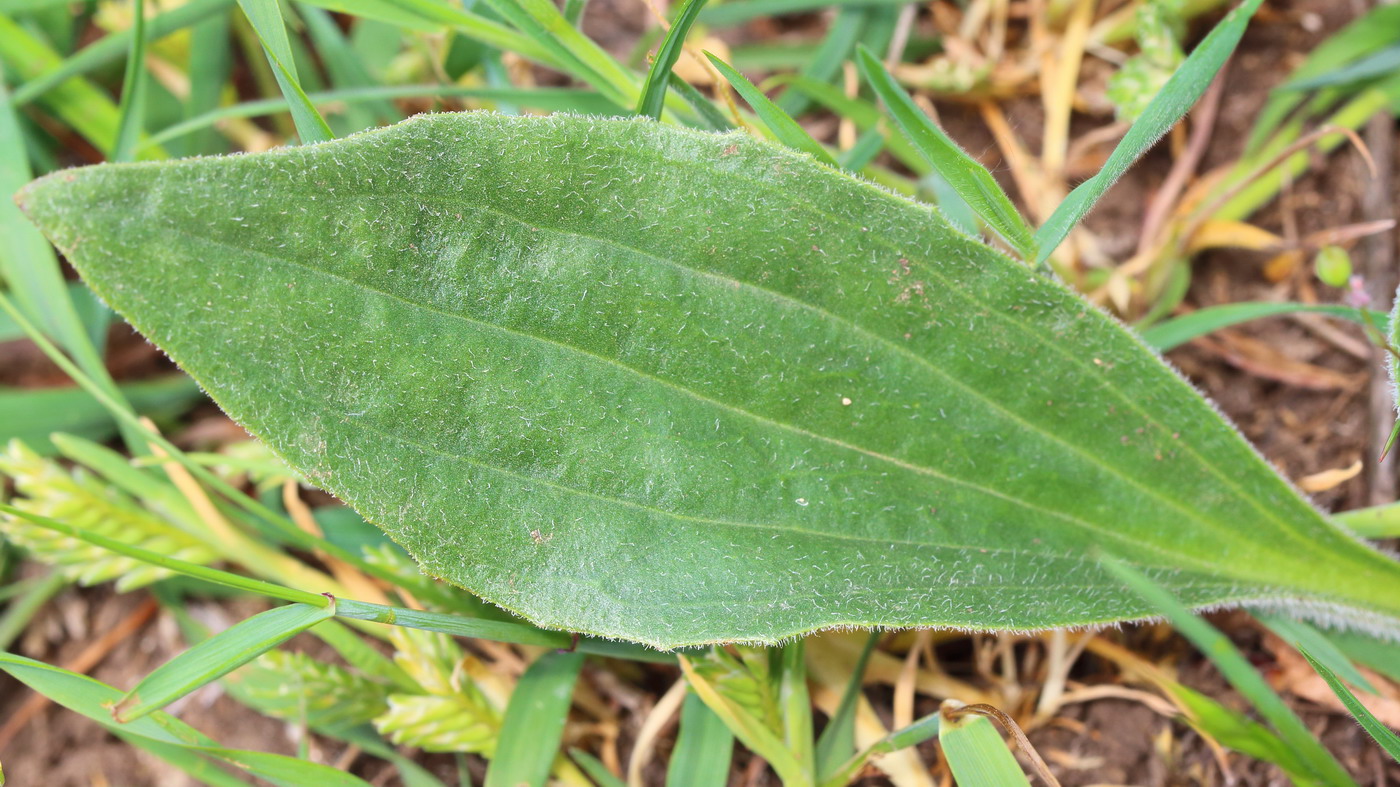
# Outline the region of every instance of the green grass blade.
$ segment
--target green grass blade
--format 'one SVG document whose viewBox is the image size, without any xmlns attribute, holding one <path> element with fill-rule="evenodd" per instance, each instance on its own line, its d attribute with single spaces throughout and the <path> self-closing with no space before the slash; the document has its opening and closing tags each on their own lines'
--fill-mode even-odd
<svg viewBox="0 0 1400 787">
<path fill-rule="evenodd" d="M 30 102 L 72 78 L 87 73 L 122 57 L 129 49 L 134 30 L 127 30 L 107 35 L 65 59 L 44 59 L 42 71 L 26 75 L 26 81 L 16 89 L 12 100 L 17 107 Z M 149 41 L 154 42 L 171 33 L 197 23 L 234 5 L 235 0 L 193 0 L 157 15 L 148 22 L 146 33 Z"/>
<path fill-rule="evenodd" d="M 371 88 L 378 85 L 355 52 L 333 18 L 323 9 L 307 4 L 301 4 L 300 11 L 317 53 L 324 65 L 335 89 Z M 382 123 L 393 123 L 403 119 L 404 115 L 387 98 L 371 102 L 349 104 L 342 120 L 345 133 L 354 133 Z M 313 96 L 312 103 L 317 104 Z"/>
<path fill-rule="evenodd" d="M 70 433 L 94 440 L 105 440 L 117 433 L 117 424 L 105 408 L 80 388 L 65 387 L 45 389 L 24 389 L 0 388 L 0 446 L 12 439 L 20 439 L 41 455 L 52 455 L 56 450 L 49 437 L 56 432 Z M 124 399 L 130 402 L 137 412 L 161 421 L 180 415 L 203 396 L 198 387 L 189 377 L 178 375 L 163 380 L 124 384 L 118 388 Z"/>
<path fill-rule="evenodd" d="M 779 713 L 782 720 L 785 746 L 806 774 L 815 774 L 815 756 L 813 746 L 813 728 L 812 707 L 807 682 L 807 672 L 805 658 L 805 639 L 799 638 L 782 646 L 780 652 L 781 672 L 778 688 Z"/>
<path fill-rule="evenodd" d="M 145 55 L 147 44 L 145 0 L 133 0 L 133 23 L 131 45 L 126 65 L 120 97 L 118 131 L 110 157 L 113 162 L 132 161 L 145 117 L 147 84 L 145 72 Z"/>
<path fill-rule="evenodd" d="M 143 717 L 212 682 L 313 626 L 332 617 L 335 613 L 334 606 L 318 606 L 292 604 L 274 608 L 242 621 L 182 652 L 144 678 L 115 707 L 114 716 L 120 724 Z"/>
<path fill-rule="evenodd" d="M 855 719 L 867 664 L 880 637 L 880 633 L 870 633 L 856 663 L 838 706 L 817 741 L 815 753 L 817 780 L 824 783 L 838 774 L 841 768 L 856 752 Z"/>
<path fill-rule="evenodd" d="M 1069 233 L 1131 165 L 1160 139 L 1199 99 L 1233 52 L 1261 0 L 1246 0 L 1227 15 L 1197 46 L 1152 100 L 1114 150 L 1098 173 L 1076 187 L 1056 209 L 1034 236 L 1037 248 L 1036 263 L 1044 263 Z"/>
<path fill-rule="evenodd" d="M 1304 91 L 1346 84 L 1383 76 L 1394 72 L 1400 68 L 1400 45 L 1393 45 L 1359 58 L 1345 66 L 1314 77 L 1290 80 L 1278 88 L 1279 90 Z"/>
<path fill-rule="evenodd" d="M 915 145 L 902 133 L 886 133 L 881 112 L 878 106 L 861 98 L 848 96 L 836 86 L 809 79 L 799 74 L 779 74 L 767 80 L 767 84 L 788 85 L 840 116 L 850 120 L 863 132 L 879 131 L 886 139 L 886 144 L 892 155 L 918 176 L 926 176 L 933 171 L 927 160 Z"/>
<path fill-rule="evenodd" d="M 673 68 L 683 50 L 684 42 L 706 0 L 685 0 L 655 56 L 642 87 L 642 93 L 637 105 L 637 114 L 660 120 Z"/>
<path fill-rule="evenodd" d="M 759 17 L 808 12 L 834 6 L 840 7 L 898 6 L 907 4 L 910 0 L 733 0 L 709 7 L 701 16 L 701 21 L 712 26 L 731 26 Z"/>
<path fill-rule="evenodd" d="M 1334 304 L 1310 304 L 1287 302 L 1250 302 L 1226 304 L 1204 308 L 1179 317 L 1169 319 L 1140 331 L 1143 341 L 1162 352 L 1169 351 L 1193 339 L 1223 328 L 1266 317 L 1298 313 L 1320 313 L 1345 319 L 1365 326 L 1367 317 L 1362 309 Z M 1384 331 L 1389 322 L 1389 314 L 1372 310 L 1369 317 Z"/>
<path fill-rule="evenodd" d="M 1320 631 L 1309 623 L 1277 613 L 1255 613 L 1255 617 L 1275 634 L 1301 651 L 1305 652 L 1350 683 L 1371 694 L 1378 694 L 1377 690 L 1342 651 Z"/>
<path fill-rule="evenodd" d="M 486 0 L 492 9 L 504 19 L 529 36 L 540 46 L 549 52 L 556 63 L 573 76 L 590 84 L 623 106 L 636 106 L 640 92 L 634 76 L 596 43 L 571 25 L 551 0 Z"/>
<path fill-rule="evenodd" d="M 809 154 L 818 161 L 833 167 L 837 166 L 831 155 L 794 120 L 765 95 L 748 79 L 718 58 L 706 51 L 705 55 L 752 108 L 778 141 L 789 147 Z"/>
<path fill-rule="evenodd" d="M 1273 731 L 1242 713 L 1181 684 L 1173 683 L 1164 687 L 1184 709 L 1186 722 L 1225 747 L 1254 758 L 1275 764 L 1291 777 L 1295 783 L 1306 785 L 1316 784 L 1316 778 L 1303 760 Z"/>
<path fill-rule="evenodd" d="M 865 7 L 848 6 L 840 9 L 830 23 L 829 29 L 811 59 L 801 68 L 800 75 L 815 82 L 827 83 L 840 74 L 842 64 L 851 56 L 857 41 L 861 39 L 870 9 Z M 811 101 L 803 92 L 786 91 L 775 102 L 791 116 L 801 115 L 808 107 Z"/>
<path fill-rule="evenodd" d="M 1030 787 L 1028 778 L 996 728 L 986 717 L 968 714 L 954 720 L 945 717 L 940 724 L 938 734 L 943 755 L 959 787 Z"/>
<path fill-rule="evenodd" d="M 862 46 L 857 52 L 857 64 L 865 80 L 882 100 L 904 134 L 935 169 L 990 228 L 1028 260 L 1034 259 L 1036 255 L 1032 231 L 988 170 L 964 151 L 919 109 L 907 92 L 897 82 L 875 55 Z"/>
<path fill-rule="evenodd" d="M 303 143 L 323 142 L 335 138 L 329 126 L 307 97 L 300 84 L 290 42 L 278 0 L 237 0 L 256 33 L 274 70 L 274 74 L 288 104 L 299 135 Z"/>
<path fill-rule="evenodd" d="M 591 780 L 599 787 L 627 787 L 626 782 L 609 771 L 606 766 L 595 756 L 581 749 L 574 748 L 569 751 L 571 757 Z"/>
<path fill-rule="evenodd" d="M 1301 653 L 1309 662 L 1317 673 L 1322 676 L 1339 699 L 1360 725 L 1396 762 L 1400 762 L 1400 737 L 1377 719 L 1355 696 L 1333 672 L 1306 650 L 1300 649 Z"/>
<path fill-rule="evenodd" d="M 544 787 L 558 751 L 567 719 L 575 684 L 585 656 L 580 652 L 549 652 L 535 660 L 517 682 L 508 703 L 494 753 L 486 774 L 485 787 Z"/>
<path fill-rule="evenodd" d="M 183 117 L 187 121 L 218 109 L 232 68 L 230 14 L 218 13 L 196 23 L 191 28 L 189 72 L 190 92 Z M 224 152 L 229 148 L 215 132 L 206 129 L 187 140 L 185 150 L 194 154 L 208 154 Z"/>
<path fill-rule="evenodd" d="M 1333 520 L 1360 536 L 1370 539 L 1379 539 L 1400 537 L 1400 503 L 1392 503 L 1378 506 L 1342 512 L 1332 515 Z"/>
<path fill-rule="evenodd" d="M 225 748 L 166 713 L 157 712 L 120 726 L 112 718 L 110 708 L 122 699 L 121 692 L 89 677 L 9 653 L 0 653 L 0 669 L 61 706 L 85 716 L 112 731 L 179 747 L 226 762 L 249 774 L 283 787 L 304 787 L 310 785 L 333 787 L 368 787 L 367 783 L 352 775 L 330 767 L 286 756 Z"/>
<path fill-rule="evenodd" d="M 1400 682 L 1400 645 L 1392 641 L 1355 631 L 1325 631 L 1325 636 L 1351 659 L 1362 664 L 1394 681 Z"/>
<path fill-rule="evenodd" d="M 727 783 L 733 757 L 734 735 L 717 715 L 695 693 L 688 693 L 682 705 L 681 716 L 676 743 L 668 764 L 666 784 L 670 787 L 724 787 Z"/>
<path fill-rule="evenodd" d="M 1317 739 L 1298 717 L 1273 690 L 1249 661 L 1226 636 L 1190 611 L 1167 591 L 1141 573 L 1115 558 L 1104 556 L 1102 564 L 1121 580 L 1127 588 L 1141 596 L 1155 608 L 1185 637 L 1213 662 L 1230 684 L 1252 704 L 1316 777 L 1331 785 L 1355 785 L 1346 771 Z"/>
<path fill-rule="evenodd" d="M 729 118 L 708 98 L 692 85 L 672 72 L 669 80 L 671 87 L 696 114 L 702 122 L 704 128 L 714 131 L 726 131 L 734 129 L 734 125 Z"/>
<path fill-rule="evenodd" d="M 108 727 L 109 731 L 129 745 L 147 751 L 156 757 L 188 774 L 200 784 L 212 787 L 236 787 L 253 783 L 247 778 L 242 778 L 222 769 L 210 758 L 197 751 L 123 732 L 120 727 Z"/>
</svg>

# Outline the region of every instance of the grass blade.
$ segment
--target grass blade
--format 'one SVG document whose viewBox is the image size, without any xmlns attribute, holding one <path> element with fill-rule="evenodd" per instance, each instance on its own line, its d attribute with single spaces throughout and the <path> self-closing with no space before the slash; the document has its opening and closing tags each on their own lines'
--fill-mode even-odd
<svg viewBox="0 0 1400 787">
<path fill-rule="evenodd" d="M 1236 47 L 1261 0 L 1245 0 L 1219 23 L 1192 52 L 1149 104 L 1116 147 L 1098 173 L 1075 188 L 1036 233 L 1035 241 L 1038 251 L 1034 261 L 1038 264 L 1045 262 L 1073 228 L 1092 208 L 1097 201 L 1135 161 L 1157 142 L 1199 99 Z"/>
<path fill-rule="evenodd" d="M 1273 763 L 1283 770 L 1298 783 L 1309 784 L 1315 782 L 1310 769 L 1278 735 L 1267 727 L 1247 716 L 1183 685 L 1174 682 L 1161 687 L 1183 707 L 1186 721 L 1201 733 L 1232 750 L 1263 761 Z"/>
<path fill-rule="evenodd" d="M 706 0 L 685 0 L 656 54 L 642 88 L 642 94 L 637 105 L 637 114 L 660 120 L 673 68 L 683 50 L 684 42 Z"/>
<path fill-rule="evenodd" d="M 1331 785 L 1355 785 L 1346 771 L 1322 745 L 1298 717 L 1269 686 L 1254 667 L 1226 636 L 1178 602 L 1172 595 L 1141 573 L 1115 558 L 1104 556 L 1101 563 L 1122 581 L 1126 587 L 1147 601 L 1217 666 L 1223 675 L 1259 712 L 1317 778 Z"/>
<path fill-rule="evenodd" d="M 256 33 L 274 70 L 274 74 L 288 104 L 299 135 L 305 144 L 331 140 L 334 136 L 326 122 L 309 100 L 300 85 L 289 39 L 278 0 L 237 0 Z"/>
<path fill-rule="evenodd" d="M 667 771 L 667 785 L 674 787 L 723 787 L 727 784 L 733 753 L 734 736 L 719 717 L 694 693 L 689 693 L 683 703 L 676 745 L 671 755 Z"/>
<path fill-rule="evenodd" d="M 1320 631 L 1311 624 L 1276 613 L 1256 613 L 1255 617 L 1275 634 L 1285 641 L 1323 664 L 1330 670 L 1352 684 L 1371 694 L 1378 694 L 1377 690 L 1342 651 Z"/>
<path fill-rule="evenodd" d="M 584 773 L 599 787 L 627 787 L 627 783 L 614 774 L 596 757 L 588 752 L 578 748 L 573 748 L 569 751 L 571 757 Z"/>
<path fill-rule="evenodd" d="M 225 748 L 166 713 L 156 712 L 122 726 L 113 721 L 109 708 L 121 699 L 121 693 L 114 688 L 86 676 L 9 653 L 0 653 L 0 669 L 60 705 L 89 718 L 117 734 L 136 736 L 160 743 L 179 747 L 226 762 L 250 774 L 276 785 L 299 787 L 312 784 L 330 787 L 368 787 L 367 783 L 352 775 L 327 766 L 286 756 Z"/>
<path fill-rule="evenodd" d="M 217 109 L 221 102 L 224 84 L 230 74 L 232 66 L 229 14 L 219 13 L 199 22 L 191 28 L 191 47 L 189 68 L 190 94 L 185 106 L 184 119 L 189 120 Z M 228 146 L 222 143 L 218 134 L 206 130 L 187 141 L 184 151 L 195 154 L 207 154 L 225 152 Z"/>
<path fill-rule="evenodd" d="M 515 686 L 507 706 L 496 748 L 487 771 L 485 787 L 543 787 L 550 774 L 567 720 L 574 688 L 584 657 L 581 652 L 548 652 L 531 664 Z"/>
<path fill-rule="evenodd" d="M 1028 260 L 1036 258 L 1035 241 L 1031 230 L 989 171 L 964 151 L 919 109 L 907 92 L 898 84 L 875 55 L 862 46 L 857 53 L 857 64 L 864 78 L 882 100 L 904 134 L 935 169 L 989 227 Z"/>
<path fill-rule="evenodd" d="M 858 40 L 863 37 L 865 23 L 870 9 L 862 7 L 846 7 L 841 9 L 831 21 L 829 28 L 820 45 L 811 58 L 802 68 L 799 75 L 816 82 L 827 83 L 840 73 L 842 64 L 849 58 Z M 776 103 L 790 115 L 799 115 L 807 109 L 811 101 L 805 93 L 788 91 L 781 95 Z"/>
<path fill-rule="evenodd" d="M 1304 91 L 1344 84 L 1385 75 L 1400 68 L 1400 45 L 1393 45 L 1359 58 L 1344 66 L 1310 78 L 1293 79 L 1278 88 L 1279 90 Z"/>
<path fill-rule="evenodd" d="M 946 761 L 960 787 L 1013 787 L 1017 785 L 1029 786 L 1029 781 L 997 729 L 986 717 L 968 714 L 951 720 L 945 715 L 938 729 L 939 740 Z"/>
<path fill-rule="evenodd" d="M 141 718 L 225 675 L 309 628 L 332 617 L 335 612 L 333 603 L 328 606 L 293 604 L 274 608 L 247 619 L 179 654 L 141 680 L 114 708 L 114 717 L 120 724 Z"/>
<path fill-rule="evenodd" d="M 805 639 L 799 638 L 781 647 L 780 655 L 782 668 L 778 691 L 778 699 L 784 734 L 784 742 L 805 773 L 812 774 L 815 770 L 815 760 L 813 746 L 813 727 L 812 708 L 807 682 L 807 672 L 805 658 Z"/>
<path fill-rule="evenodd" d="M 825 149 L 817 142 L 794 120 L 740 73 L 707 51 L 705 55 L 752 108 L 778 141 L 789 147 L 809 154 L 819 161 L 833 167 L 838 165 Z"/>
<path fill-rule="evenodd" d="M 1400 762 L 1400 737 L 1379 721 L 1355 696 L 1334 673 L 1306 650 L 1300 648 L 1300 652 L 1309 662 L 1314 669 L 1328 684 L 1331 689 L 1360 725 L 1395 761 Z"/>
<path fill-rule="evenodd" d="M 117 425 L 108 411 L 80 388 L 64 387 L 44 389 L 22 389 L 0 388 L 0 445 L 19 438 L 40 455 L 52 455 L 56 450 L 50 436 L 57 432 L 73 434 L 94 440 L 105 440 L 117 433 Z M 118 389 L 139 413 L 161 421 L 181 414 L 203 396 L 198 387 L 189 377 L 178 375 L 164 380 L 125 384 Z"/>
<path fill-rule="evenodd" d="M 687 658 L 681 657 L 679 662 L 691 688 L 704 703 L 744 745 L 766 759 L 784 784 L 798 784 L 807 782 L 806 774 L 797 759 L 781 740 L 760 721 L 747 711 L 726 699 L 713 684 L 697 671 Z"/>
<path fill-rule="evenodd" d="M 133 11 L 134 17 L 130 50 L 127 61 L 120 97 L 118 131 L 109 159 L 114 162 L 132 161 L 141 132 L 145 113 L 147 82 L 145 74 L 145 52 L 147 44 L 145 9 L 145 0 L 133 0 Z"/>
<path fill-rule="evenodd" d="M 864 677 L 869 660 L 880 635 L 877 631 L 870 634 L 853 670 L 836 711 L 829 720 L 816 744 L 816 774 L 819 782 L 825 782 L 837 774 L 839 770 L 856 752 L 855 717 Z"/>
<path fill-rule="evenodd" d="M 1193 339 L 1223 328 L 1265 317 L 1298 313 L 1322 313 L 1366 325 L 1366 316 L 1360 308 L 1331 304 L 1310 304 L 1287 302 L 1251 302 L 1227 304 L 1209 307 L 1167 320 L 1142 330 L 1141 337 L 1146 343 L 1162 352 L 1171 350 Z M 1369 316 L 1383 332 L 1389 323 L 1389 314 L 1372 309 Z"/>
<path fill-rule="evenodd" d="M 1324 635 L 1350 658 L 1395 681 L 1400 682 L 1400 647 L 1396 643 L 1356 631 L 1327 631 Z"/>
</svg>

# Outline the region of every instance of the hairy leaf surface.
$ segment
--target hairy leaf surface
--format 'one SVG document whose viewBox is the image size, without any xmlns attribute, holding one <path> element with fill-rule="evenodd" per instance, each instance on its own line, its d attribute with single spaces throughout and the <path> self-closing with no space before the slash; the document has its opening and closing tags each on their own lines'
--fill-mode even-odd
<svg viewBox="0 0 1400 787">
<path fill-rule="evenodd" d="M 72 169 L 39 181 L 20 196 L 25 208 L 105 299 L 198 379 L 224 408 L 312 480 L 351 503 L 438 575 L 545 625 L 669 646 L 720 640 L 769 641 L 822 627 L 940 625 L 984 630 L 1099 624 L 1153 613 L 1094 558 L 1100 548 L 1131 564 L 1190 605 L 1297 601 L 1381 629 L 1400 618 L 1400 574 L 1395 563 L 1328 523 L 1133 334 L 1064 288 L 955 230 L 937 213 L 807 159 L 741 135 L 702 134 L 644 122 L 472 113 L 424 117 L 344 140 L 253 155 Z"/>
</svg>

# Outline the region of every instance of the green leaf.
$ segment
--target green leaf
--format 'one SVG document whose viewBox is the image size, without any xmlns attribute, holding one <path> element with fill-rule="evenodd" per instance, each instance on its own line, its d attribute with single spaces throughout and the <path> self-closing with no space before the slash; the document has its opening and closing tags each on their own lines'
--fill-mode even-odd
<svg viewBox="0 0 1400 787">
<path fill-rule="evenodd" d="M 816 771 L 819 782 L 826 782 L 856 753 L 855 720 L 858 703 L 862 695 L 862 688 L 867 665 L 880 636 L 878 632 L 870 635 L 856 663 L 836 711 L 829 720 L 817 742 L 816 749 Z"/>
<path fill-rule="evenodd" d="M 279 86 L 288 102 L 292 118 L 303 143 L 312 143 L 325 141 L 335 138 L 331 130 L 302 89 L 281 9 L 279 0 L 237 0 L 243 10 L 263 46 Z"/>
<path fill-rule="evenodd" d="M 676 743 L 668 764 L 666 784 L 671 787 L 723 787 L 727 784 L 732 761 L 734 736 L 719 717 L 694 693 L 688 693 L 683 703 Z"/>
<path fill-rule="evenodd" d="M 1359 324 L 1366 324 L 1366 315 L 1358 308 L 1332 304 L 1310 304 L 1287 302 L 1246 302 L 1207 307 L 1157 324 L 1142 330 L 1141 335 L 1146 343 L 1162 352 L 1169 351 L 1193 339 L 1223 328 L 1265 317 L 1298 313 L 1321 313 L 1349 320 Z M 1384 331 L 1389 322 L 1389 317 L 1385 312 L 1370 311 L 1371 318 Z"/>
<path fill-rule="evenodd" d="M 556 652 L 545 653 L 534 661 L 517 682 L 508 703 L 496 747 L 486 774 L 485 787 L 543 787 L 548 778 L 561 741 L 575 685 L 584 657 L 581 652 Z"/>
<path fill-rule="evenodd" d="M 581 749 L 574 748 L 569 751 L 572 758 L 590 779 L 599 787 L 627 787 L 626 782 L 616 776 L 595 756 Z"/>
<path fill-rule="evenodd" d="M 1184 685 L 1173 683 L 1163 687 L 1184 707 L 1186 722 L 1223 746 L 1251 757 L 1276 764 L 1298 783 L 1306 784 L 1315 783 L 1315 778 L 1306 763 L 1273 731 L 1241 712 L 1228 707 Z"/>
<path fill-rule="evenodd" d="M 943 755 L 959 787 L 1014 787 L 1018 785 L 1029 787 L 1029 781 L 997 729 L 987 718 L 970 714 L 950 721 L 946 714 L 937 732 Z"/>
<path fill-rule="evenodd" d="M 276 785 L 296 787 L 312 784 L 330 787 L 368 787 L 367 783 L 352 775 L 327 766 L 280 755 L 225 748 L 168 714 L 157 712 L 120 726 L 113 720 L 109 708 L 122 698 L 119 691 L 89 677 L 12 654 L 0 652 L 0 669 L 56 703 L 85 716 L 117 734 L 135 736 L 162 744 L 174 746 L 227 763 Z"/>
<path fill-rule="evenodd" d="M 1277 90 L 1305 91 L 1373 78 L 1389 74 L 1400 68 L 1400 46 L 1392 45 L 1359 58 L 1346 65 L 1312 77 L 1291 79 Z"/>
<path fill-rule="evenodd" d="M 159 709 L 225 675 L 309 628 L 334 616 L 334 606 L 313 606 L 302 604 L 292 604 L 271 609 L 244 620 L 180 653 L 144 678 L 118 703 L 113 712 L 117 722 L 126 723 Z"/>
<path fill-rule="evenodd" d="M 715 56 L 706 51 L 706 56 L 730 84 L 751 107 L 779 142 L 795 150 L 805 152 L 820 162 L 836 168 L 836 163 L 824 147 L 814 140 L 802 127 L 744 76 Z"/>
<path fill-rule="evenodd" d="M 1031 230 L 989 171 L 959 147 L 921 110 L 876 57 L 862 46 L 858 49 L 857 64 L 865 80 L 882 100 L 904 134 L 942 177 L 988 226 L 1015 248 L 1027 260 L 1035 258 L 1035 241 Z"/>
<path fill-rule="evenodd" d="M 56 450 L 49 436 L 56 432 L 72 434 L 94 440 L 105 440 L 117 433 L 117 425 L 108 411 L 82 389 L 66 387 L 45 389 L 22 389 L 0 388 L 0 446 L 18 438 L 42 455 L 50 455 Z M 198 386 L 186 376 L 179 375 L 163 380 L 121 385 L 119 390 L 138 412 L 160 421 L 179 415 L 202 397 Z"/>
<path fill-rule="evenodd" d="M 102 297 L 186 368 L 225 409 L 311 481 L 344 499 L 438 575 L 547 627 L 632 639 L 663 647 L 727 640 L 772 641 L 823 627 L 941 625 L 977 629 L 1030 629 L 1136 619 L 1156 612 L 1090 556 L 1109 548 L 1192 606 L 1288 601 L 1296 607 L 1394 632 L 1400 612 L 1400 566 L 1323 518 L 1184 382 L 1127 330 L 1063 287 L 954 230 L 933 211 L 744 134 L 704 134 L 648 122 L 467 113 L 429 116 L 324 145 L 233 157 L 67 170 L 33 184 L 19 199 Z"/>
<path fill-rule="evenodd" d="M 147 45 L 147 25 L 144 0 L 133 0 L 133 18 L 132 39 L 122 86 L 119 121 L 116 139 L 109 159 L 117 163 L 133 160 L 146 109 L 147 80 L 145 74 L 145 56 Z"/>
<path fill-rule="evenodd" d="M 1103 562 L 1126 586 L 1147 600 L 1185 637 L 1215 664 L 1227 681 L 1254 706 L 1285 742 L 1300 762 L 1315 777 L 1330 785 L 1354 785 L 1346 771 L 1283 700 L 1278 696 L 1254 667 L 1226 636 L 1188 609 L 1165 588 L 1115 557 L 1104 556 Z"/>
<path fill-rule="evenodd" d="M 1339 674 L 1349 682 L 1371 694 L 1378 694 L 1375 688 L 1340 649 L 1327 638 L 1325 634 L 1306 622 L 1275 613 L 1259 613 L 1255 617 L 1280 638 L 1324 664 L 1333 672 Z"/>
<path fill-rule="evenodd" d="M 1205 91 L 1234 50 L 1261 0 L 1245 0 L 1232 11 L 1201 41 L 1138 117 L 1098 173 L 1076 187 L 1056 209 L 1034 236 L 1038 251 L 1035 261 L 1039 263 L 1046 261 L 1072 229 L 1129 167 L 1175 125 Z"/>
<path fill-rule="evenodd" d="M 1331 670 L 1308 652 L 1300 648 L 1300 651 L 1318 674 L 1322 676 L 1332 690 L 1360 725 L 1395 761 L 1400 762 L 1400 738 L 1373 715 Z"/>
<path fill-rule="evenodd" d="M 698 14 L 707 0 L 685 0 L 658 50 L 649 70 L 637 106 L 637 114 L 660 119 L 673 68 L 683 50 L 684 41 Z"/>
</svg>

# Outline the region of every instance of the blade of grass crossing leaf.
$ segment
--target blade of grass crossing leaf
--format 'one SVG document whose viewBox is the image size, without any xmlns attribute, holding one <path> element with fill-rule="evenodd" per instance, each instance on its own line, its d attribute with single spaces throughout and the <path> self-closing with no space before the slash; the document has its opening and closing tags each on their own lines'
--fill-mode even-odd
<svg viewBox="0 0 1400 787">
<path fill-rule="evenodd" d="M 997 729 L 987 718 L 975 715 L 967 715 L 951 721 L 945 717 L 939 728 L 939 739 L 944 757 L 959 787 L 1011 787 L 1018 785 L 1029 787 L 1029 781 Z"/>
<path fill-rule="evenodd" d="M 1135 161 L 1157 142 L 1199 99 L 1233 52 L 1262 0 L 1245 0 L 1219 23 L 1192 52 L 1152 100 L 1114 150 L 1098 173 L 1075 188 L 1036 233 L 1035 240 L 1038 251 L 1034 261 L 1038 264 L 1046 261 L 1073 228 L 1092 208 L 1097 201 Z"/>
<path fill-rule="evenodd" d="M 857 54 L 857 64 L 865 80 L 882 100 L 902 131 L 933 167 L 994 232 L 1001 236 L 1027 260 L 1035 258 L 1035 243 L 1031 230 L 989 171 L 952 141 L 912 100 L 875 55 L 861 46 Z"/>
<path fill-rule="evenodd" d="M 1225 677 L 1254 707 L 1295 752 L 1316 778 L 1333 785 L 1355 785 L 1346 771 L 1316 738 L 1298 717 L 1269 686 L 1262 676 L 1227 637 L 1179 603 L 1172 595 L 1135 569 L 1112 557 L 1102 556 L 1101 564 L 1120 579 L 1126 587 L 1148 602 L 1217 666 Z"/>
<path fill-rule="evenodd" d="M 861 38 L 870 9 L 859 7 L 847 7 L 839 10 L 831 22 L 827 32 L 813 57 L 801 70 L 801 75 L 818 82 L 829 82 L 840 73 L 842 63 L 848 59 L 857 42 Z M 808 96 L 799 92 L 785 91 L 775 103 L 790 115 L 799 115 L 807 109 L 810 103 Z"/>
<path fill-rule="evenodd" d="M 734 736 L 721 719 L 694 693 L 689 693 L 683 702 L 677 739 L 668 764 L 666 784 L 670 787 L 724 787 L 727 783 L 733 755 Z"/>
<path fill-rule="evenodd" d="M 706 51 L 705 55 L 752 108 L 780 143 L 792 148 L 809 154 L 822 163 L 835 167 L 836 163 L 827 151 L 818 143 L 795 121 L 741 74 L 712 54 Z"/>
<path fill-rule="evenodd" d="M 1309 662 L 1317 673 L 1322 676 L 1332 690 L 1360 725 L 1396 762 L 1400 762 L 1400 737 L 1383 724 L 1355 696 L 1335 674 L 1306 650 L 1300 649 L 1301 653 Z"/>
<path fill-rule="evenodd" d="M 807 673 L 805 657 L 805 639 L 799 638 L 781 647 L 782 667 L 778 697 L 786 745 L 805 773 L 815 773 L 815 755 L 813 747 L 813 726 L 812 709 L 807 682 Z"/>
<path fill-rule="evenodd" d="M 352 775 L 327 766 L 286 756 L 226 748 L 168 714 L 158 712 L 119 726 L 112 718 L 110 708 L 121 699 L 121 693 L 114 688 L 86 676 L 9 653 L 0 653 L 0 669 L 61 706 L 85 716 L 112 731 L 179 747 L 235 765 L 238 769 L 276 785 L 295 787 L 314 784 L 329 787 L 368 787 L 366 782 Z"/>
<path fill-rule="evenodd" d="M 816 743 L 816 771 L 819 782 L 825 782 L 838 772 L 839 768 L 856 753 L 855 717 L 865 672 L 873 650 L 880 637 L 879 633 L 870 633 L 849 679 L 838 706 Z"/>
<path fill-rule="evenodd" d="M 573 747 L 569 752 L 570 756 L 585 774 L 599 787 L 627 787 L 627 783 L 611 772 L 598 758 L 584 750 Z"/>
<path fill-rule="evenodd" d="M 637 107 L 637 114 L 660 119 L 673 68 L 682 52 L 685 40 L 700 11 L 704 7 L 706 0 L 685 0 L 671 27 L 659 48 L 648 72 Z"/>
<path fill-rule="evenodd" d="M 549 652 L 535 660 L 517 682 L 508 703 L 495 750 L 486 774 L 485 787 L 543 787 L 548 778 L 561 741 L 579 671 L 584 657 L 581 652 Z"/>
<path fill-rule="evenodd" d="M 1158 323 L 1141 331 L 1141 336 L 1145 342 L 1162 352 L 1171 350 L 1193 339 L 1223 328 L 1260 318 L 1297 313 L 1323 313 L 1364 325 L 1367 321 L 1362 309 L 1332 304 L 1310 304 L 1287 302 L 1254 302 L 1228 304 L 1205 308 Z M 1389 323 L 1389 314 L 1372 310 L 1371 317 L 1383 331 Z"/>
<path fill-rule="evenodd" d="M 147 715 L 223 676 L 305 630 L 334 616 L 334 603 L 328 606 L 296 604 L 277 607 L 249 618 L 182 652 L 140 681 L 115 708 L 115 718 L 122 723 Z"/>
<path fill-rule="evenodd" d="M 124 162 L 132 160 L 141 131 L 145 113 L 147 83 L 145 75 L 145 52 L 147 44 L 147 22 L 145 16 L 145 0 L 133 0 L 133 12 L 134 18 L 131 43 L 120 96 L 118 132 L 110 157 L 113 162 Z"/>
<path fill-rule="evenodd" d="M 1308 623 L 1276 613 L 1256 613 L 1255 617 L 1275 634 L 1298 649 L 1310 654 L 1330 670 L 1352 684 L 1371 694 L 1378 694 L 1377 690 L 1341 650 L 1320 631 Z"/>
<path fill-rule="evenodd" d="M 300 85 L 289 39 L 278 0 L 237 0 L 261 41 L 283 94 L 286 98 L 299 135 L 303 143 L 327 141 L 334 137 L 328 125 L 308 99 Z"/>
</svg>

